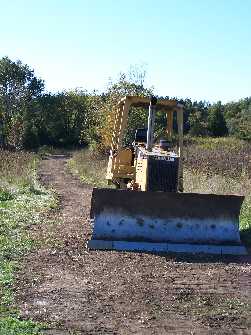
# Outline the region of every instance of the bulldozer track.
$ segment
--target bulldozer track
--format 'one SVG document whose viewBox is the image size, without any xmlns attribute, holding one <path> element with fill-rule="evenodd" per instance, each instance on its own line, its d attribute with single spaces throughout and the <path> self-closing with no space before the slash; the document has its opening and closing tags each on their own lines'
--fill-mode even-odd
<svg viewBox="0 0 251 335">
<path fill-rule="evenodd" d="M 78 179 L 69 173 L 66 166 L 68 156 L 56 155 L 43 160 L 40 167 L 40 178 L 43 184 L 54 189 L 57 193 L 60 201 L 59 208 L 50 212 L 42 225 L 31 227 L 31 235 L 42 242 L 39 247 L 23 259 L 22 268 L 17 275 L 16 290 L 16 303 L 20 309 L 22 317 L 48 323 L 49 327 L 44 333 L 53 335 L 82 334 L 200 334 L 251 334 L 251 261 L 250 256 L 235 258 L 156 255 L 144 253 L 133 253 L 110 251 L 89 251 L 86 247 L 86 242 L 91 236 L 91 226 L 89 221 L 90 199 L 92 190 L 90 186 L 81 184 Z"/>
</svg>

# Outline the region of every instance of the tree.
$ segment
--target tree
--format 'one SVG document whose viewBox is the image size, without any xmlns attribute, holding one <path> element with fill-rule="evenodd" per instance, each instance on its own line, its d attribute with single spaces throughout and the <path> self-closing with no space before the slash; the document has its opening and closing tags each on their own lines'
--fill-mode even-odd
<svg viewBox="0 0 251 335">
<path fill-rule="evenodd" d="M 188 115 L 189 128 L 189 133 L 193 136 L 207 135 L 208 131 L 207 129 L 208 125 L 207 121 L 208 113 L 208 103 L 201 101 L 198 102 L 196 101 L 191 104 L 188 105 L 188 108 L 185 104 L 185 110 Z M 189 107 L 189 112 L 188 114 L 187 110 Z"/>
<path fill-rule="evenodd" d="M 208 129 L 211 134 L 212 135 L 217 137 L 218 136 L 223 136 L 227 134 L 228 132 L 225 119 L 224 116 L 224 107 L 221 103 L 220 101 L 215 104 L 209 107 L 208 122 Z"/>
<path fill-rule="evenodd" d="M 247 140 L 251 140 L 251 98 L 244 98 L 246 99 L 242 99 L 237 102 L 231 102 L 226 104 L 225 107 L 225 116 L 228 129 L 230 135 L 233 135 L 241 139 Z"/>
<path fill-rule="evenodd" d="M 24 135 L 24 144 L 26 147 L 30 147 L 30 142 L 39 143 L 39 145 L 50 145 L 59 146 L 78 145 L 80 142 L 82 133 L 86 131 L 91 124 L 90 115 L 92 114 L 88 110 L 88 95 L 86 91 L 74 90 L 76 91 L 63 92 L 55 94 L 45 94 L 33 101 L 31 112 L 29 116 Z M 29 138 L 34 136 L 34 141 Z"/>
<path fill-rule="evenodd" d="M 136 68 L 133 68 L 133 76 L 132 71 L 128 74 L 122 73 L 117 81 L 111 82 L 109 86 L 107 91 L 103 96 L 99 110 L 100 115 L 100 119 L 103 121 L 97 126 L 96 131 L 100 140 L 100 150 L 103 150 L 109 147 L 111 143 L 112 131 L 114 123 L 116 112 L 116 107 L 119 100 L 123 97 L 127 95 L 148 96 L 152 95 L 152 88 L 148 89 L 144 87 L 145 72 L 142 74 L 136 72 L 144 70 Z M 131 108 L 129 112 L 128 121 L 127 131 L 125 135 L 124 140 L 125 144 L 132 143 L 135 130 L 140 127 L 145 127 L 147 120 L 148 111 L 140 108 Z"/>
<path fill-rule="evenodd" d="M 34 71 L 20 61 L 12 61 L 7 57 L 3 57 L 0 61 L 0 109 L 3 126 L 4 140 L 4 145 L 13 144 L 11 145 L 17 146 L 21 144 L 24 130 L 24 122 L 25 116 L 33 99 L 41 95 L 44 88 L 44 82 L 40 79 L 39 79 L 34 75 Z"/>
</svg>

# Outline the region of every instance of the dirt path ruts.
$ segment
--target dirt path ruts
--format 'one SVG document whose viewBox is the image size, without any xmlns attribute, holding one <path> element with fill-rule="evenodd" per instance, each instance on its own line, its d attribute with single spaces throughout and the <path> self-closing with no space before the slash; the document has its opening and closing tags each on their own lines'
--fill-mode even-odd
<svg viewBox="0 0 251 335">
<path fill-rule="evenodd" d="M 48 225 L 47 220 L 41 225 L 32 227 L 32 234 L 42 241 L 42 245 L 24 259 L 22 270 L 19 272 L 16 290 L 18 306 L 21 310 L 22 316 L 50 324 L 52 328 L 44 333 L 53 335 L 80 334 L 238 334 L 251 334 L 251 313 L 247 312 L 246 303 L 250 303 L 251 291 L 251 266 L 247 258 L 239 262 L 200 258 L 186 258 L 137 253 L 99 252 L 88 251 L 85 246 L 85 241 L 90 238 L 91 230 L 89 219 L 91 188 L 82 184 L 66 171 L 67 156 L 53 156 L 42 162 L 40 170 L 42 182 L 55 189 L 60 198 L 60 209 L 50 214 L 50 218 L 59 222 Z"/>
</svg>

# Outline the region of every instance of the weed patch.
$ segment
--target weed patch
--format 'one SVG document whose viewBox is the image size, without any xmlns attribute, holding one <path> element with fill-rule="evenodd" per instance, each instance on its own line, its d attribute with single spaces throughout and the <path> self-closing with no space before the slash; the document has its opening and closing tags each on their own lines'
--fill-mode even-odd
<svg viewBox="0 0 251 335">
<path fill-rule="evenodd" d="M 226 177 L 235 178 L 240 178 L 244 174 L 248 175 L 251 179 L 251 163 L 250 159 L 251 155 L 251 144 L 245 141 L 238 140 L 230 137 L 226 138 L 207 138 L 197 137 L 199 138 L 194 138 L 187 141 L 184 150 L 184 156 L 185 166 L 189 168 L 191 171 L 200 172 L 207 174 L 214 174 Z"/>
<path fill-rule="evenodd" d="M 107 161 L 106 157 L 96 155 L 96 157 L 92 151 L 85 149 L 84 150 L 74 153 L 73 157 L 69 160 L 68 165 L 69 168 L 72 173 L 79 176 L 82 182 L 98 187 L 108 187 L 107 182 L 105 178 L 107 166 Z"/>
<path fill-rule="evenodd" d="M 19 318 L 15 317 L 6 317 L 1 320 L 0 327 L 0 334 L 3 335 L 34 335 L 41 334 L 39 330 L 42 330 L 42 325 L 40 325 L 34 322 L 30 321 L 20 320 Z"/>
</svg>

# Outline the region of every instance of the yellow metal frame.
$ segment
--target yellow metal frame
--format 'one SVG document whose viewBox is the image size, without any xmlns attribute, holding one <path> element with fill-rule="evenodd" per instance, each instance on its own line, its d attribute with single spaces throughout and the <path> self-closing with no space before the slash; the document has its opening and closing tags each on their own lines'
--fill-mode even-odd
<svg viewBox="0 0 251 335">
<path fill-rule="evenodd" d="M 122 147 L 124 134 L 127 127 L 129 109 L 132 107 L 139 107 L 148 108 L 150 103 L 150 98 L 134 96 L 126 96 L 119 101 L 116 110 L 115 120 L 112 134 L 111 147 L 111 152 L 108 165 L 106 180 L 115 181 L 121 179 L 128 179 L 135 180 L 136 176 L 136 166 L 132 165 L 132 159 L 127 149 Z M 156 106 L 156 110 L 161 110 L 167 113 L 167 133 L 170 138 L 172 136 L 173 124 L 173 112 L 177 112 L 178 133 L 179 141 L 179 147 L 178 154 L 180 158 L 179 169 L 179 190 L 183 190 L 183 169 L 182 165 L 183 151 L 183 106 L 176 100 L 162 99 L 164 100 L 158 100 Z"/>
</svg>

